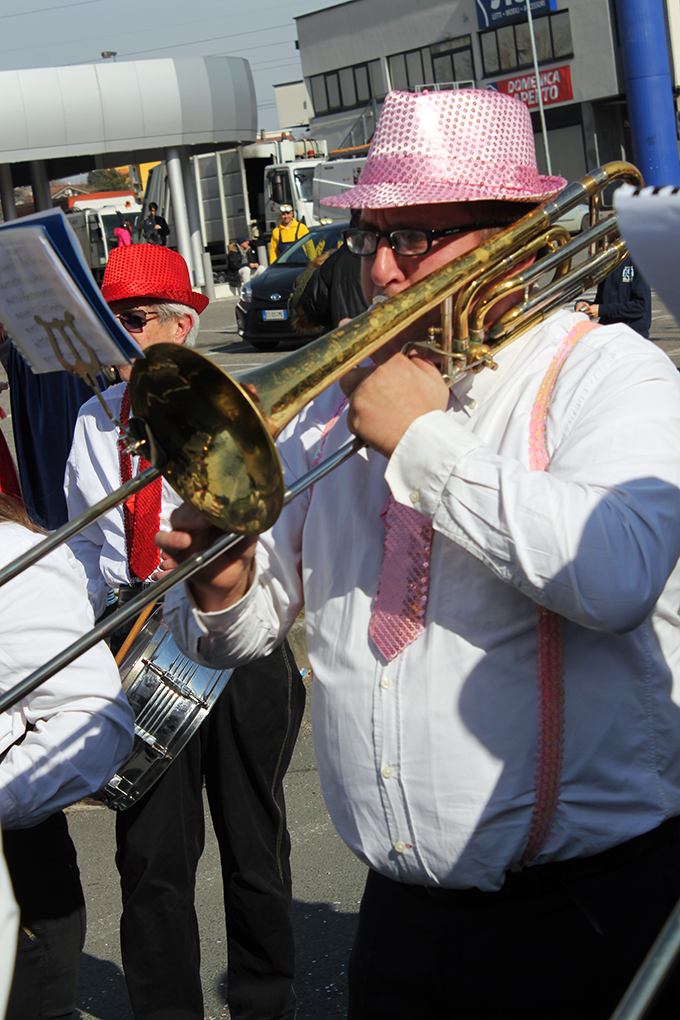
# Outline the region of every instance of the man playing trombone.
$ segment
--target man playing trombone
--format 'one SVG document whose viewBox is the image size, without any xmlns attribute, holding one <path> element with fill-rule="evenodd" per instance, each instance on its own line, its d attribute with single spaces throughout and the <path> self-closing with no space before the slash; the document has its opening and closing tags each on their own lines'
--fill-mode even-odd
<svg viewBox="0 0 680 1020">
<path fill-rule="evenodd" d="M 218 561 L 166 600 L 166 616 L 182 648 L 215 668 L 238 664 L 277 646 L 305 602 L 313 688 L 314 735 L 322 789 L 338 832 L 369 869 L 349 971 L 350 1020 L 391 1020 L 398 1015 L 494 1020 L 607 1020 L 680 893 L 680 627 L 680 383 L 671 361 L 624 326 L 594 327 L 582 314 L 560 309 L 496 354 L 497 372 L 466 373 L 448 388 L 436 367 L 416 348 L 400 349 L 440 324 L 436 308 L 304 409 L 279 438 L 286 480 L 298 478 L 357 433 L 366 448 L 285 508 L 272 530 Z M 486 244 L 497 231 L 562 190 L 564 180 L 537 174 L 530 115 L 524 104 L 492 91 L 458 91 L 387 96 L 360 183 L 329 203 L 362 210 L 358 228 L 347 232 L 347 244 L 360 260 L 366 301 L 401 296 L 436 269 Z M 173 533 L 156 536 L 170 564 L 212 541 L 213 531 L 185 507 L 173 514 Z M 676 1016 L 680 1000 L 672 982 L 654 1016 Z M 491 309 L 491 321 L 513 302 L 506 298 Z"/>
</svg>

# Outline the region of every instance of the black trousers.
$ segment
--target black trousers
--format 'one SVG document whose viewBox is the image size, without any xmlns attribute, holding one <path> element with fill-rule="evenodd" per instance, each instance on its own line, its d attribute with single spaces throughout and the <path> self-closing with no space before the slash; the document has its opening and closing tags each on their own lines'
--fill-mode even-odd
<svg viewBox="0 0 680 1020">
<path fill-rule="evenodd" d="M 304 709 L 305 689 L 289 648 L 286 643 L 269 656 L 235 671 L 206 721 L 161 779 L 139 802 L 117 816 L 117 860 L 122 890 L 121 947 L 125 976 L 136 1020 L 203 1020 L 199 935 L 194 903 L 196 868 L 204 846 L 203 776 L 220 851 L 226 913 L 228 964 L 228 1000 L 233 1020 L 293 1020 L 296 1014 L 289 836 L 286 825 L 283 779 L 292 755 Z"/>
<path fill-rule="evenodd" d="M 349 968 L 349 1020 L 393 1020 L 397 1016 L 490 1020 L 608 1020 L 680 895 L 680 819 L 672 819 L 660 828 L 596 856 L 530 868 L 508 876 L 500 892 L 432 890 L 417 886 L 407 886 L 369 872 Z M 676 969 L 649 1018 L 675 1020 L 680 1016 L 680 980 Z"/>
<path fill-rule="evenodd" d="M 76 859 L 76 851 L 68 832 L 66 818 L 62 812 L 58 812 L 32 828 L 3 831 L 4 851 L 17 902 L 20 908 L 20 923 L 15 968 L 5 1020 L 71 1020 L 74 1012 L 78 967 L 86 929 L 84 900 Z"/>
</svg>

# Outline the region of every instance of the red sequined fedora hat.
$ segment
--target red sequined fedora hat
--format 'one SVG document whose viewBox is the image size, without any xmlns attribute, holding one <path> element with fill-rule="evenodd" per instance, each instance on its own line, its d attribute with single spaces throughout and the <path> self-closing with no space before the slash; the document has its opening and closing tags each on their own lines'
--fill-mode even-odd
<svg viewBox="0 0 680 1020">
<path fill-rule="evenodd" d="M 412 205 L 482 200 L 543 201 L 555 196 L 568 183 L 562 177 L 540 175 L 537 168 L 531 115 L 525 104 L 505 94 L 489 90 L 448 90 L 415 94 L 398 91 L 387 94 L 359 183 L 349 190 L 321 201 L 325 205 L 346 208 L 391 208 Z"/>
<path fill-rule="evenodd" d="M 200 314 L 209 303 L 208 297 L 192 290 L 187 264 L 181 255 L 163 246 L 150 244 L 137 244 L 112 250 L 106 266 L 101 291 L 105 301 L 109 303 L 130 298 L 139 298 L 180 303 L 195 309 Z"/>
</svg>

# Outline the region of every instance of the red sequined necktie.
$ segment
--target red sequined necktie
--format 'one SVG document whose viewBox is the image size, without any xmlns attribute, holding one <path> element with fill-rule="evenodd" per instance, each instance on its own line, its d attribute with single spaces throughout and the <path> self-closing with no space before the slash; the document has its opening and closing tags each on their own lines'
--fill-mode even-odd
<svg viewBox="0 0 680 1020">
<path fill-rule="evenodd" d="M 383 657 L 389 662 L 424 632 L 429 584 L 430 559 L 433 531 L 432 524 L 426 517 L 409 507 L 398 503 L 390 494 L 380 515 L 385 531 L 385 542 L 379 584 L 369 627 L 370 636 Z"/>
<path fill-rule="evenodd" d="M 145 580 L 160 566 L 160 549 L 155 545 L 154 537 L 160 527 L 161 507 L 162 479 L 158 478 L 137 493 L 131 496 L 123 505 L 126 543 L 130 571 L 140 582 Z M 120 443 L 120 458 L 121 480 L 124 484 L 131 479 L 131 462 L 129 454 L 125 453 Z M 126 425 L 129 418 L 130 406 L 129 387 L 125 387 L 120 414 L 121 425 Z M 139 471 L 143 471 L 150 466 L 146 459 L 140 457 Z"/>
</svg>

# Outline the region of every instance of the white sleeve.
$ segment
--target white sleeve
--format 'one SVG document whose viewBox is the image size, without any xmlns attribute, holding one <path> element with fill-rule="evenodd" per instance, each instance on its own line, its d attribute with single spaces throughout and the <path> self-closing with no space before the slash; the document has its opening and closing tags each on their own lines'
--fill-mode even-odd
<svg viewBox="0 0 680 1020">
<path fill-rule="evenodd" d="M 436 530 L 485 563 L 495 574 L 533 600 L 586 627 L 621 633 L 637 627 L 650 614 L 680 554 L 680 383 L 673 364 L 655 350 L 645 359 L 629 348 L 599 357 L 589 372 L 581 372 L 574 352 L 566 362 L 551 404 L 548 431 L 551 462 L 549 471 L 531 471 L 524 463 L 498 452 L 443 413 L 433 412 L 417 420 L 405 434 L 390 461 L 385 475 L 395 498 L 430 517 Z"/>
<path fill-rule="evenodd" d="M 65 469 L 64 488 L 69 520 L 79 516 L 117 488 L 120 482 L 115 438 L 110 434 L 113 426 L 102 432 L 95 415 L 90 410 L 91 400 L 81 410 L 76 421 L 72 446 Z M 87 580 L 88 593 L 96 618 L 104 611 L 110 585 L 102 573 L 101 557 L 106 538 L 105 527 L 111 539 L 112 531 L 111 522 L 112 514 L 91 524 L 70 540 L 68 544 L 81 567 Z"/>
<path fill-rule="evenodd" d="M 34 826 L 54 812 L 102 788 L 131 751 L 134 717 L 121 687 L 118 670 L 108 649 L 102 642 L 46 682 L 0 718 L 0 751 L 5 753 L 0 765 L 0 817 L 4 829 Z M 92 628 L 93 618 L 82 583 L 68 549 L 59 549 L 0 589 L 0 688 L 9 689 Z M 0 550 L 2 561 L 8 561 L 37 539 L 18 526 L 0 523 Z"/>
<path fill-rule="evenodd" d="M 256 553 L 256 566 L 249 591 L 237 604 L 220 613 L 203 613 L 196 606 L 185 584 L 168 592 L 164 604 L 164 616 L 179 647 L 189 656 L 202 664 L 221 669 L 238 666 L 269 653 L 282 642 L 303 606 L 301 567 L 302 532 L 310 496 L 306 491 L 284 509 L 272 529 L 259 537 Z M 278 447 L 287 484 L 301 477 L 311 466 L 309 452 L 291 426 L 288 441 L 280 443 Z"/>
<path fill-rule="evenodd" d="M 181 585 L 169 592 L 164 601 L 164 616 L 179 647 L 189 656 L 202 664 L 221 669 L 239 666 L 270 653 L 282 642 L 302 608 L 303 600 L 300 572 L 300 548 L 306 501 L 301 495 L 289 506 L 285 508 L 271 531 L 260 536 L 256 552 L 256 566 L 250 589 L 240 601 L 228 609 L 217 613 L 204 613 L 197 608 L 186 585 Z"/>
</svg>

